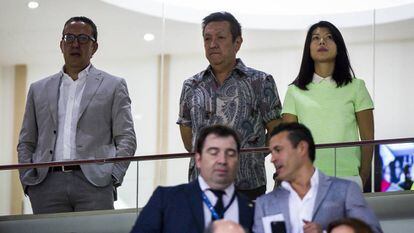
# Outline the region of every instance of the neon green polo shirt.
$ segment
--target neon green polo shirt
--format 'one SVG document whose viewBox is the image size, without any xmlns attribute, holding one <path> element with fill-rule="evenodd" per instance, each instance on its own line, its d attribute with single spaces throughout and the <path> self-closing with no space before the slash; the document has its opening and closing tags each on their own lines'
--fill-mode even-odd
<svg viewBox="0 0 414 233">
<path fill-rule="evenodd" d="M 361 111 L 374 108 L 372 100 L 366 88 L 363 80 L 354 78 L 352 82 L 345 86 L 338 88 L 332 79 L 327 78 L 319 82 L 314 81 L 307 85 L 308 91 L 300 89 L 294 85 L 290 85 L 285 97 L 282 114 L 287 113 L 292 114 L 297 116 L 299 122 L 307 126 L 311 131 L 316 144 L 356 141 L 359 141 L 359 132 L 355 113 Z M 333 176 L 354 176 L 359 175 L 359 171 L 361 152 L 360 147 L 345 147 L 347 148 L 327 149 L 320 149 L 316 151 L 316 158 L 314 165 L 326 174 Z"/>
</svg>

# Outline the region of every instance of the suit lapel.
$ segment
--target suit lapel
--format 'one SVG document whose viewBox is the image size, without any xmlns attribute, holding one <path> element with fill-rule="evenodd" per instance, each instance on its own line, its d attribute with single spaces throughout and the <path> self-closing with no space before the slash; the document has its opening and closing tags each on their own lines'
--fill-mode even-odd
<svg viewBox="0 0 414 233">
<path fill-rule="evenodd" d="M 313 211 L 312 220 L 314 220 L 317 213 L 320 207 L 328 192 L 330 186 L 332 182 L 330 178 L 319 171 L 319 182 L 317 195 L 315 200 L 314 209 Z"/>
<path fill-rule="evenodd" d="M 204 213 L 203 202 L 201 196 L 201 190 L 197 179 L 189 183 L 189 184 L 188 201 L 189 199 L 192 214 L 196 222 L 197 230 L 197 232 L 203 232 L 204 228 Z"/>
<path fill-rule="evenodd" d="M 270 205 L 268 206 L 279 205 L 280 207 L 280 209 L 283 215 L 287 232 L 291 232 L 290 214 L 289 207 L 289 198 L 290 192 L 283 188 L 280 188 L 277 192 L 273 193 L 277 196 L 278 195 L 281 197 L 273 198 L 274 201 L 278 200 L 276 201 L 278 202 Z"/>
<path fill-rule="evenodd" d="M 88 76 L 86 80 L 85 89 L 84 89 L 82 98 L 80 103 L 79 110 L 78 119 L 80 119 L 90 102 L 92 98 L 95 94 L 102 81 L 102 78 L 99 71 L 92 66 L 91 65 L 90 70 Z"/>
<path fill-rule="evenodd" d="M 46 87 L 47 94 L 49 107 L 50 112 L 55 125 L 57 125 L 58 106 L 59 92 L 61 80 L 61 78 L 63 74 L 61 72 L 55 75 L 47 82 Z"/>
<path fill-rule="evenodd" d="M 251 215 L 253 206 L 253 204 L 249 202 L 244 198 L 237 194 L 238 205 L 239 209 L 239 223 L 243 226 L 249 228 L 251 227 L 252 219 L 253 216 Z"/>
</svg>

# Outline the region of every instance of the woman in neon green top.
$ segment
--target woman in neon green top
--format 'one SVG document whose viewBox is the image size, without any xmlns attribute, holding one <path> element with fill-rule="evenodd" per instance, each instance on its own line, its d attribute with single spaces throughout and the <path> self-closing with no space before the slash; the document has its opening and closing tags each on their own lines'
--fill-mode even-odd
<svg viewBox="0 0 414 233">
<path fill-rule="evenodd" d="M 348 53 L 341 32 L 332 24 L 324 20 L 311 26 L 307 33 L 300 70 L 298 76 L 289 87 L 284 102 L 282 114 L 284 122 L 300 122 L 309 127 L 317 143 L 331 143 L 364 140 L 370 140 L 374 139 L 373 103 L 362 79 L 356 79 L 348 57 Z M 335 151 L 331 149 L 318 150 L 314 165 L 325 173 L 332 176 L 353 177 L 360 176 L 363 184 L 367 181 L 370 174 L 372 155 L 372 146 L 361 147 L 355 147 L 339 148 Z"/>
</svg>

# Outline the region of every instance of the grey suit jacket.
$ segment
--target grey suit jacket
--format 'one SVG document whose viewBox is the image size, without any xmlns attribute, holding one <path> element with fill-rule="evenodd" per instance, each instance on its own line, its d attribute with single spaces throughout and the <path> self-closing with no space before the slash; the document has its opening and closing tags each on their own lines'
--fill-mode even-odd
<svg viewBox="0 0 414 233">
<path fill-rule="evenodd" d="M 346 217 L 352 217 L 360 219 L 370 225 L 374 232 L 378 233 L 382 232 L 380 225 L 372 210 L 368 207 L 360 189 L 356 183 L 347 180 L 326 176 L 319 170 L 319 184 L 312 217 L 312 221 L 321 225 L 323 230 L 326 230 L 329 223 L 335 220 Z M 262 218 L 266 216 L 270 216 L 282 213 L 286 226 L 287 233 L 291 233 L 291 227 L 289 211 L 289 196 L 290 192 L 282 187 L 280 187 L 275 190 L 257 199 L 256 204 L 253 231 L 255 233 L 264 233 Z"/>
<path fill-rule="evenodd" d="M 106 73 L 91 66 L 87 78 L 79 109 L 79 115 L 76 134 L 76 143 L 77 159 L 90 159 L 109 158 L 123 156 L 133 156 L 136 149 L 136 140 L 131 113 L 131 104 L 125 80 Z M 58 109 L 59 87 L 64 73 L 60 72 L 31 84 L 28 94 L 24 117 L 17 147 L 19 163 L 32 163 L 52 161 L 58 132 Z M 111 183 L 114 176 L 116 183 L 121 184 L 129 163 L 89 164 L 81 165 L 81 169 L 89 181 L 96 186 L 105 186 Z M 43 181 L 47 175 L 49 168 L 37 168 L 20 170 L 20 178 L 24 188 L 28 185 L 36 185 Z"/>
</svg>

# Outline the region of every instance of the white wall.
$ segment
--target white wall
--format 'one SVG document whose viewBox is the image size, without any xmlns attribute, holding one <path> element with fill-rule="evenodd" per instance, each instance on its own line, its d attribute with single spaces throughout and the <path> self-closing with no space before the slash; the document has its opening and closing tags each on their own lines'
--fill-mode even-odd
<svg viewBox="0 0 414 233">
<path fill-rule="evenodd" d="M 11 164 L 13 160 L 12 159 L 12 155 L 15 149 L 13 146 L 13 119 L 14 111 L 13 113 L 14 95 L 14 67 L 9 66 L 5 67 L 0 66 L 0 130 L 0 140 L 1 144 L 0 151 L 0 164 Z M 11 177 L 12 171 L 0 171 L 0 182 L 1 186 L 0 199 L 0 215 L 2 215 L 10 213 L 11 207 L 10 203 L 11 195 Z"/>
<path fill-rule="evenodd" d="M 414 96 L 413 92 L 414 82 L 414 40 L 404 41 L 381 43 L 378 47 L 376 54 L 375 79 L 375 94 L 376 108 L 375 112 L 376 122 L 376 135 L 378 139 L 389 138 L 414 137 L 414 125 L 413 121 L 414 111 L 414 106 L 413 102 Z"/>
</svg>

